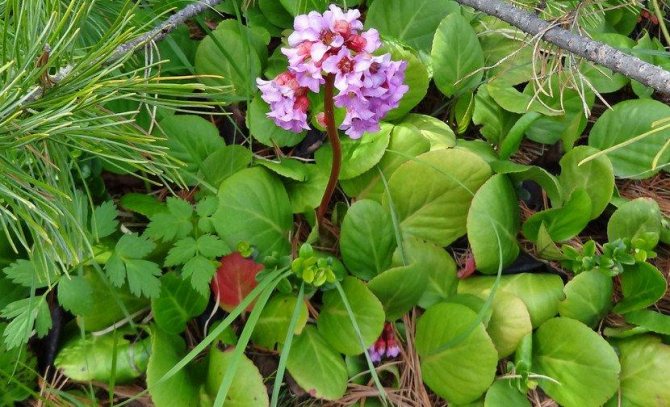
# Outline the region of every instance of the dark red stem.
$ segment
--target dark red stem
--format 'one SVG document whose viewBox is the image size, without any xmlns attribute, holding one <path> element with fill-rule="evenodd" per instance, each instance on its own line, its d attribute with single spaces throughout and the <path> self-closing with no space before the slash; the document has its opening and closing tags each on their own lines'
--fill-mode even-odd
<svg viewBox="0 0 670 407">
<path fill-rule="evenodd" d="M 332 148 L 333 157 L 330 177 L 327 185 L 317 213 L 317 223 L 321 224 L 337 184 L 341 167 L 341 146 L 335 122 L 334 111 L 334 100 L 333 96 L 334 90 L 334 74 L 328 74 L 325 79 L 324 111 L 328 137 Z"/>
</svg>

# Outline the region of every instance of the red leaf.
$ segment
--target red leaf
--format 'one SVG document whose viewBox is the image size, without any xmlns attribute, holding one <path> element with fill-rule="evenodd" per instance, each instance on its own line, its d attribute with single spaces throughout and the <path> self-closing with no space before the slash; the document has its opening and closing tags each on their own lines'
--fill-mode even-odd
<svg viewBox="0 0 670 407">
<path fill-rule="evenodd" d="M 221 260 L 220 265 L 214 278 L 211 284 L 212 292 L 218 299 L 221 308 L 230 312 L 250 293 L 257 284 L 256 279 L 256 275 L 265 267 L 262 265 L 244 257 L 237 251 L 225 256 Z M 247 311 L 251 311 L 253 307 L 253 303 L 247 307 Z"/>
</svg>

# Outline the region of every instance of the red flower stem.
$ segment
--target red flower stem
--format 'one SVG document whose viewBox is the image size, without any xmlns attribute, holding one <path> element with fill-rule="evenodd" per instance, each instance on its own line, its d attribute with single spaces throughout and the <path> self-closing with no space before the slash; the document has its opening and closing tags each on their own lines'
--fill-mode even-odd
<svg viewBox="0 0 670 407">
<path fill-rule="evenodd" d="M 327 130 L 328 138 L 332 147 L 332 157 L 333 157 L 330 177 L 327 185 L 317 213 L 317 224 L 321 224 L 337 184 L 340 172 L 342 155 L 340 141 L 335 123 L 334 110 L 334 100 L 333 96 L 334 90 L 334 74 L 329 74 L 325 77 L 324 104 L 324 111 Z"/>
</svg>

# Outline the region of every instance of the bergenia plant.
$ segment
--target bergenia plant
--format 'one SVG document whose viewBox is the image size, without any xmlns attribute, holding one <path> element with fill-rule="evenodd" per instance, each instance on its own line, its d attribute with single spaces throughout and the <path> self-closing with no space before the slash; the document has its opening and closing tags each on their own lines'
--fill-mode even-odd
<svg viewBox="0 0 670 407">
<path fill-rule="evenodd" d="M 334 114 L 335 106 L 346 110 L 345 118 L 338 127 L 353 139 L 358 139 L 366 132 L 373 132 L 380 129 L 380 122 L 387 113 L 398 106 L 401 99 L 408 90 L 408 86 L 404 84 L 406 61 L 393 61 L 390 54 L 374 55 L 381 45 L 379 34 L 374 28 L 364 31 L 358 10 L 345 11 L 332 4 L 329 9 L 322 14 L 315 11 L 295 17 L 294 31 L 288 38 L 288 47 L 280 49 L 287 56 L 289 63 L 287 70 L 272 80 L 256 79 L 264 101 L 270 105 L 268 116 L 281 128 L 294 132 L 300 132 L 309 128 L 307 117 L 309 106 L 308 92 L 320 93 L 323 87 L 324 95 L 324 111 L 317 114 L 318 121 L 327 128 L 328 137 L 333 149 L 333 165 L 328 185 L 318 211 L 318 220 L 322 219 L 338 179 L 341 159 L 341 152 Z"/>
</svg>

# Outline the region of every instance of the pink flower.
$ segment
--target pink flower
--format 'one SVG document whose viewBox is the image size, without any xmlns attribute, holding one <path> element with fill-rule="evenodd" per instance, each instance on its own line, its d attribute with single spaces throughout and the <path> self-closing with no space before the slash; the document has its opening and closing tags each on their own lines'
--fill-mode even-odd
<svg viewBox="0 0 670 407">
<path fill-rule="evenodd" d="M 295 75 L 289 72 L 284 72 L 271 81 L 267 81 L 257 78 L 257 84 L 261 92 L 262 99 L 270 105 L 270 112 L 266 115 L 270 118 L 280 127 L 290 131 L 298 133 L 309 128 L 307 121 L 307 116 L 306 112 L 309 106 L 309 100 L 306 94 L 307 90 L 299 85 Z"/>
<path fill-rule="evenodd" d="M 377 363 L 381 362 L 382 359 L 387 358 L 396 358 L 400 353 L 400 349 L 395 338 L 392 323 L 386 322 L 382 333 L 375 343 L 368 349 L 368 353 L 372 362 Z"/>
<path fill-rule="evenodd" d="M 271 111 L 267 114 L 282 128 L 298 131 L 307 128 L 306 111 L 309 104 L 305 94 L 307 89 L 317 94 L 325 82 L 324 75 L 334 75 L 334 84 L 339 92 L 335 98 L 336 106 L 345 108 L 346 114 L 340 129 L 352 138 L 359 138 L 365 133 L 379 130 L 379 122 L 388 112 L 396 107 L 408 89 L 404 82 L 406 62 L 392 61 L 390 54 L 375 56 L 370 55 L 381 46 L 379 34 L 374 28 L 364 32 L 358 9 L 345 11 L 332 4 L 324 14 L 313 12 L 295 17 L 294 31 L 288 38 L 288 47 L 280 49 L 289 61 L 288 74 L 292 76 L 272 82 L 258 80 L 263 99 L 270 104 Z"/>
</svg>

